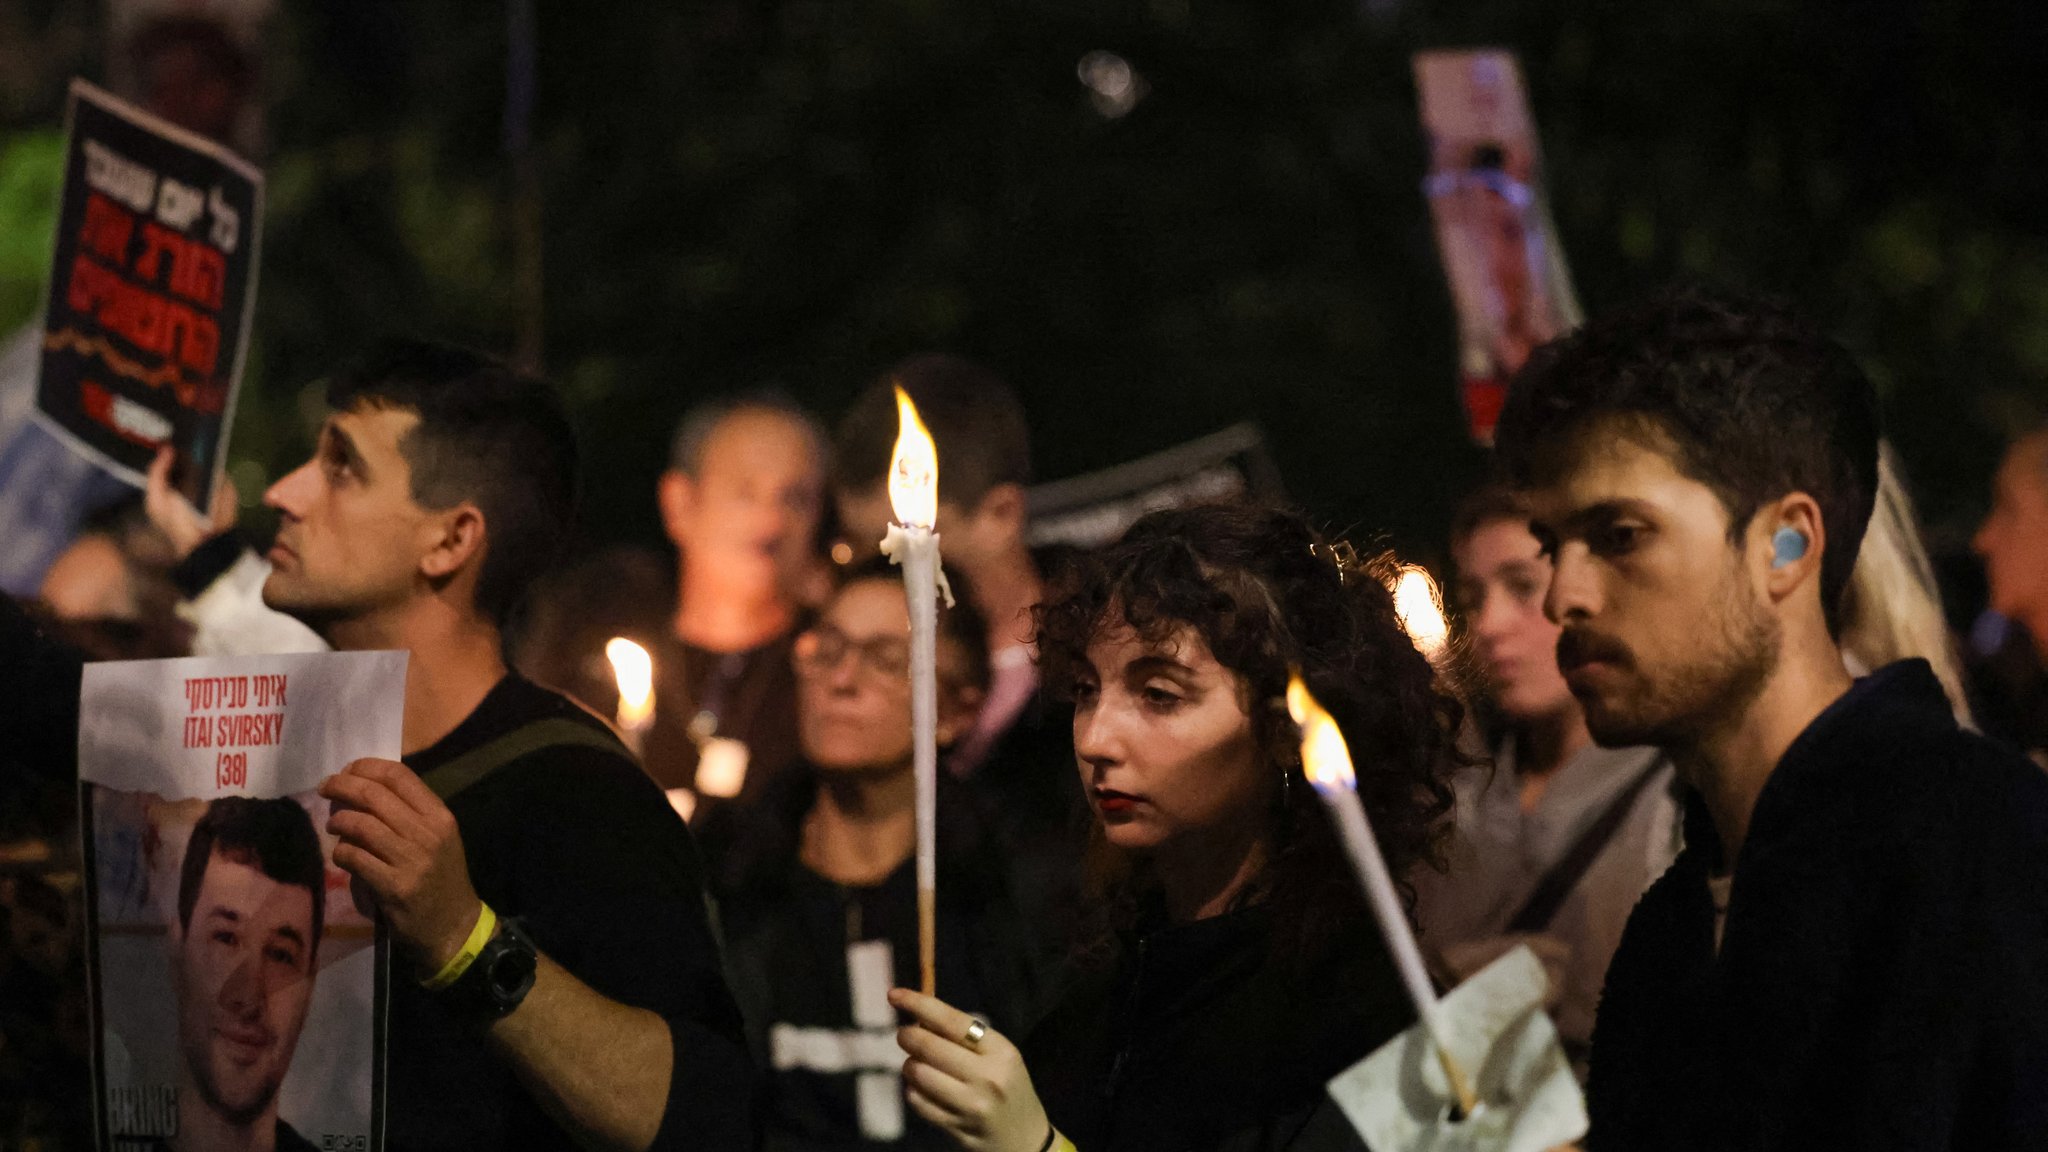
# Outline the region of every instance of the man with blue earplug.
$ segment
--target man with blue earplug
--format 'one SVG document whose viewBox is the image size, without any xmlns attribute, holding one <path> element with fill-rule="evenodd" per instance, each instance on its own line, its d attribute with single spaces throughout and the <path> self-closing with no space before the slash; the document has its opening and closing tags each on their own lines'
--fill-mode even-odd
<svg viewBox="0 0 2048 1152">
<path fill-rule="evenodd" d="M 1598 744 L 1659 746 L 1690 788 L 1684 852 L 1634 909 L 1608 973 L 1595 1027 L 1588 1089 L 1592 1152 L 1683 1149 L 2048 1149 L 2048 775 L 1957 725 L 1940 685 L 1924 660 L 1901 661 L 1852 682 L 1837 644 L 1840 606 L 1875 499 L 1879 432 L 1876 393 L 1846 350 L 1780 306 L 1681 292 L 1600 319 L 1536 352 L 1515 382 L 1497 433 L 1502 462 L 1554 564 L 1545 610 L 1562 627 L 1557 660 Z"/>
<path fill-rule="evenodd" d="M 1782 569 L 1795 562 L 1804 558 L 1807 550 L 1807 540 L 1804 534 L 1793 528 L 1781 527 L 1773 535 L 1773 569 Z"/>
</svg>

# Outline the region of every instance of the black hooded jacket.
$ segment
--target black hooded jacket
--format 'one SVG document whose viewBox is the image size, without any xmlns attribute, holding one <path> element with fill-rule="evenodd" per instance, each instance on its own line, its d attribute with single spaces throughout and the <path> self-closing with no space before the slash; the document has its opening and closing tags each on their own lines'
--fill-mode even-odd
<svg viewBox="0 0 2048 1152">
<path fill-rule="evenodd" d="M 1926 662 L 1894 663 L 1857 683 L 1795 739 L 1761 791 L 1737 862 L 1718 956 L 1708 876 L 1720 870 L 1720 847 L 1710 822 L 1691 814 L 1685 851 L 1633 912 L 1609 974 L 1594 1034 L 1589 1097 L 1594 1152 L 1783 1149 L 1991 1150 L 2048 1148 L 2048 779 L 2039 768 L 1958 727 Z"/>
</svg>

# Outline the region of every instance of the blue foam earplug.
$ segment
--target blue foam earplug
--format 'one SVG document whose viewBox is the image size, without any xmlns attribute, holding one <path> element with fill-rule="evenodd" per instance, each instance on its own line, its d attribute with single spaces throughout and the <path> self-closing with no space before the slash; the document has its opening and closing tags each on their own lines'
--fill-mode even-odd
<svg viewBox="0 0 2048 1152">
<path fill-rule="evenodd" d="M 1804 533 L 1790 527 L 1781 527 L 1773 534 L 1773 569 L 1781 568 L 1803 558 L 1807 551 L 1808 540 Z"/>
</svg>

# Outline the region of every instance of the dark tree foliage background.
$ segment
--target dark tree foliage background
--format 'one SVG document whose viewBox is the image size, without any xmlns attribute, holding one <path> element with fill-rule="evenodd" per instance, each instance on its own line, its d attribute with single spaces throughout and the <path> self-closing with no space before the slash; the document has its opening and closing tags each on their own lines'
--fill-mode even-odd
<svg viewBox="0 0 2048 1152">
<path fill-rule="evenodd" d="M 1250 416 L 1267 428 L 1293 494 L 1321 517 L 1428 555 L 1458 494 L 1485 465 L 1464 437 L 1453 385 L 1453 324 L 1419 186 L 1424 161 L 1408 59 L 1420 47 L 1500 44 L 1520 52 L 1533 91 L 1556 213 L 1583 300 L 1594 311 L 1680 277 L 1787 294 L 1850 343 L 1874 374 L 1939 548 L 1958 550 L 1978 514 L 2002 436 L 2048 402 L 2048 90 L 2035 82 L 2048 27 L 2030 4 L 1894 0 L 1827 6 L 1784 0 L 1667 0 L 1663 3 L 1181 0 L 726 0 L 619 5 L 542 2 L 534 141 L 544 236 L 545 360 L 589 437 L 586 524 L 593 539 L 655 539 L 651 488 L 674 417 L 696 397 L 776 382 L 829 417 L 892 359 L 938 347 L 989 360 L 1024 392 L 1045 478 L 1110 464 Z M 508 21 L 503 3 L 334 0 L 284 4 L 267 64 L 270 199 L 254 353 L 230 451 L 245 497 L 307 451 L 319 373 L 378 334 L 413 330 L 509 351 L 517 344 L 514 185 L 502 141 Z M 30 308 L 48 256 L 44 180 L 66 74 L 96 72 L 96 6 L 20 0 L 1 18 L 0 321 Z M 1149 89 L 1128 116 L 1105 118 L 1076 77 L 1077 60 L 1099 48 L 1127 57 Z"/>
</svg>

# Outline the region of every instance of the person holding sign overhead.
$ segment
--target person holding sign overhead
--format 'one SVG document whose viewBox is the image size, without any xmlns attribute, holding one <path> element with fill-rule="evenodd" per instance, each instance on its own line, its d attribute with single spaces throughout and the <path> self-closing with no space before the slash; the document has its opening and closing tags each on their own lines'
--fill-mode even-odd
<svg viewBox="0 0 2048 1152">
<path fill-rule="evenodd" d="M 1388 588 L 1344 547 L 1329 547 L 1291 513 L 1245 507 L 1204 507 L 1149 514 L 1108 550 L 1076 560 L 1038 612 L 1038 645 L 1048 683 L 1073 697 L 1076 764 L 1096 817 L 1088 862 L 1094 913 L 1075 956 L 1081 972 L 1071 990 L 1021 1047 L 983 1020 L 905 988 L 890 995 L 910 1023 L 898 1033 L 911 1106 L 975 1152 L 1034 1152 L 1066 1142 L 1090 1152 L 1118 1149 L 1353 1149 L 1362 1144 L 1323 1092 L 1327 1080 L 1413 1023 L 1414 1013 L 1325 810 L 1302 775 L 1298 736 L 1283 699 L 1291 664 L 1315 679 L 1357 751 L 1360 790 L 1396 875 L 1430 858 L 1431 824 L 1447 810 L 1460 704 L 1437 688 L 1433 670 L 1399 625 Z"/>
</svg>

